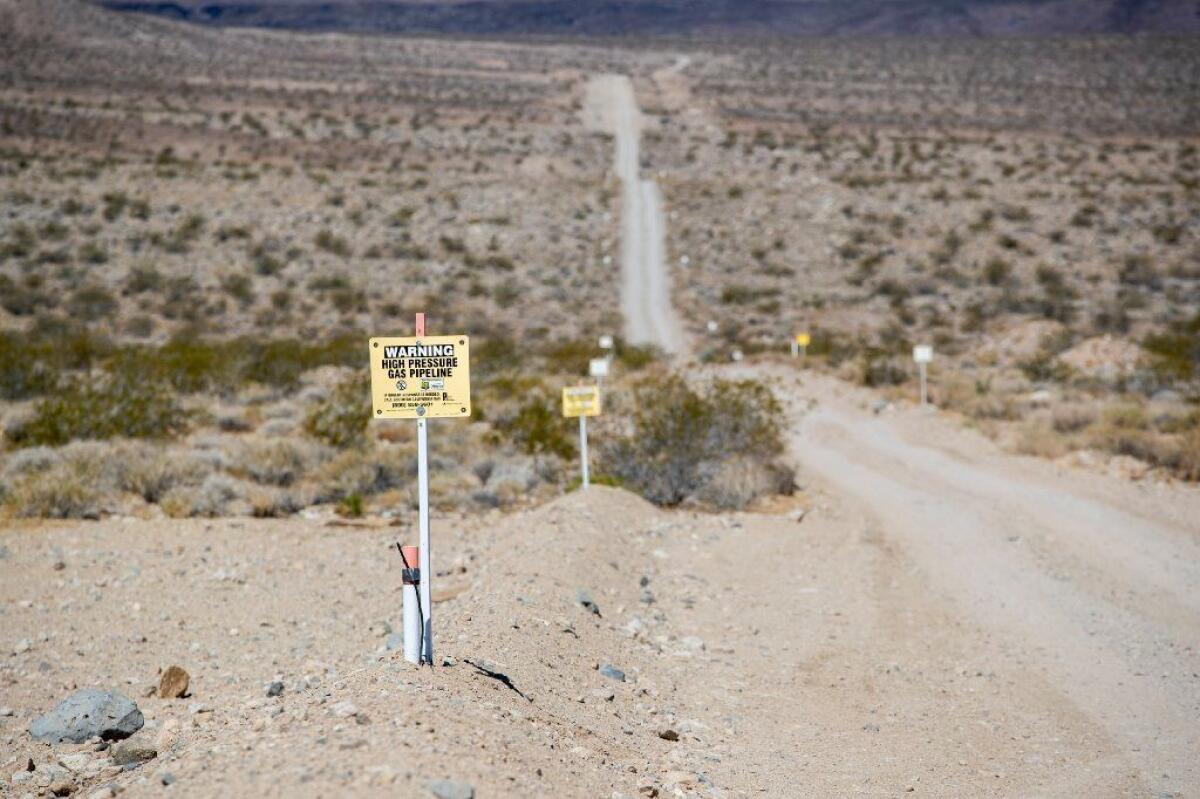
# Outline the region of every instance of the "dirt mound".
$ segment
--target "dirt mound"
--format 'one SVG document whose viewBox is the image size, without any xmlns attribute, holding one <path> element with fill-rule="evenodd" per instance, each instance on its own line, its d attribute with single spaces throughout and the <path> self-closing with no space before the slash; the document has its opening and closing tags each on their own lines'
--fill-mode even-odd
<svg viewBox="0 0 1200 799">
<path fill-rule="evenodd" d="M 407 795 L 424 795 L 427 781 L 444 779 L 471 785 L 483 796 L 636 794 L 641 786 L 662 786 L 700 769 L 664 760 L 673 744 L 662 737 L 674 688 L 657 663 L 657 652 L 674 634 L 650 610 L 654 585 L 652 539 L 679 522 L 626 492 L 598 488 L 562 498 L 531 513 L 491 520 L 435 519 L 435 625 L 438 668 L 418 668 L 383 646 L 400 617 L 398 564 L 388 546 L 409 533 L 377 526 L 333 527 L 296 522 L 142 523 L 111 521 L 86 526 L 54 527 L 7 539 L 3 602 L 14 609 L 6 621 L 7 633 L 25 643 L 5 664 L 6 702 L 16 706 L 7 728 L 18 759 L 9 758 L 5 777 L 29 757 L 47 774 L 61 776 L 55 761 L 75 764 L 74 780 L 81 790 L 116 782 L 134 795 L 154 794 L 168 780 L 179 795 L 326 795 L 393 786 Z M 148 721 L 138 738 L 158 742 L 158 757 L 135 771 L 121 772 L 91 745 L 42 746 L 23 732 L 29 720 L 58 702 L 70 685 L 119 686 L 137 701 Z M 191 696 L 173 701 L 153 696 L 158 668 L 180 662 L 192 675 Z"/>
</svg>

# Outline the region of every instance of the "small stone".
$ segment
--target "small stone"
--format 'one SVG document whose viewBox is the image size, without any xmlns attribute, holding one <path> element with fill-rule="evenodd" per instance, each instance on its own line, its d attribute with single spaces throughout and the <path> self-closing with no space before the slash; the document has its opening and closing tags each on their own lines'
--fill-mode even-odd
<svg viewBox="0 0 1200 799">
<path fill-rule="evenodd" d="M 177 779 L 171 772 L 162 772 L 159 776 L 160 783 L 164 786 L 169 786 L 175 783 Z"/>
<path fill-rule="evenodd" d="M 351 701 L 343 701 L 334 705 L 331 709 L 334 715 L 340 718 L 347 718 L 355 716 L 359 713 L 359 709 Z"/>
<path fill-rule="evenodd" d="M 427 783 L 428 788 L 434 797 L 438 799 L 475 799 L 475 788 L 469 783 L 450 780 L 435 780 Z"/>
<path fill-rule="evenodd" d="M 386 650 L 391 651 L 403 648 L 403 635 L 400 633 L 390 633 L 385 640 L 385 646 Z"/>
<path fill-rule="evenodd" d="M 73 772 L 84 772 L 92 762 L 92 756 L 86 752 L 80 752 L 63 755 L 59 759 L 59 763 Z"/>
<path fill-rule="evenodd" d="M 597 616 L 601 616 L 601 611 L 587 589 L 579 588 L 577 591 L 577 600 L 585 609 Z"/>
<path fill-rule="evenodd" d="M 61 797 L 70 795 L 75 789 L 75 785 L 70 781 L 61 779 L 51 783 L 49 787 L 50 792 L 55 796 Z"/>
<path fill-rule="evenodd" d="M 281 681 L 273 681 L 266 687 L 266 697 L 276 697 L 281 696 L 284 690 L 284 683 Z"/>
<path fill-rule="evenodd" d="M 663 740 L 674 742 L 679 740 L 679 734 L 673 729 L 666 729 L 659 732 L 658 735 Z"/>
<path fill-rule="evenodd" d="M 589 694 L 592 696 L 603 701 L 613 701 L 615 698 L 615 690 L 610 687 L 593 689 Z"/>
<path fill-rule="evenodd" d="M 103 786 L 88 795 L 87 799 L 113 799 L 116 795 L 115 790 L 110 786 Z"/>
<path fill-rule="evenodd" d="M 0 717 L 11 717 L 15 715 L 15 711 L 10 707 L 4 706 L 6 707 L 0 707 Z"/>
<path fill-rule="evenodd" d="M 202 703 L 193 703 L 188 706 L 188 712 L 193 715 L 208 713 L 214 712 L 212 706 Z"/>
<path fill-rule="evenodd" d="M 155 739 L 155 747 L 158 752 L 168 752 L 178 738 L 180 727 L 180 721 L 174 718 L 168 718 L 163 723 Z"/>
<path fill-rule="evenodd" d="M 393 629 L 387 621 L 377 621 L 370 625 L 369 630 L 372 634 L 378 637 L 383 637 L 392 633 Z"/>
<path fill-rule="evenodd" d="M 624 682 L 626 680 L 626 676 L 624 672 L 610 664 L 607 663 L 600 666 L 599 671 L 602 675 L 618 681 Z"/>
<path fill-rule="evenodd" d="M 152 745 L 142 742 L 127 741 L 116 745 L 110 750 L 110 757 L 116 765 L 124 766 L 132 764 L 139 764 L 157 757 L 158 752 Z"/>
<path fill-rule="evenodd" d="M 698 780 L 695 775 L 689 772 L 683 771 L 667 771 L 661 775 L 662 782 L 668 785 L 677 785 L 684 786 L 694 783 Z"/>
<path fill-rule="evenodd" d="M 13 654 L 23 654 L 30 651 L 32 647 L 32 642 L 28 639 L 22 639 L 13 647 Z"/>
<path fill-rule="evenodd" d="M 190 676 L 187 671 L 178 666 L 172 665 L 163 671 L 159 682 L 158 693 L 159 697 L 165 699 L 181 698 L 187 695 L 190 682 Z"/>
</svg>

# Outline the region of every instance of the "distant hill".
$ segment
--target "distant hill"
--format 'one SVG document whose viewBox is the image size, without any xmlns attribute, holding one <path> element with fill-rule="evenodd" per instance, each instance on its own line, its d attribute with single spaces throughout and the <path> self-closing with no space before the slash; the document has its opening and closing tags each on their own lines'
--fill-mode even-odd
<svg viewBox="0 0 1200 799">
<path fill-rule="evenodd" d="M 225 2 L 218 0 L 97 0 L 112 9 L 153 14 L 213 25 L 382 33 L 410 32 L 479 35 L 615 36 L 620 35 L 756 35 L 765 33 L 810 36 L 912 35 L 965 35 L 974 36 L 1168 33 L 1200 33 L 1200 3 L 1196 0 L 256 0 Z"/>
</svg>

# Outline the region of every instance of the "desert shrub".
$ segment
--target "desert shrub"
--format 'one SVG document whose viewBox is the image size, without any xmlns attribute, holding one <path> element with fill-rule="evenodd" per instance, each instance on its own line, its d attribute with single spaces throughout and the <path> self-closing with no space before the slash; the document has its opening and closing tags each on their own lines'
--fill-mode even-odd
<svg viewBox="0 0 1200 799">
<path fill-rule="evenodd" d="M 371 418 L 372 409 L 370 377 L 365 371 L 342 382 L 327 400 L 321 403 L 309 413 L 304 422 L 304 429 L 310 435 L 332 446 L 343 448 L 362 444 L 365 440 L 367 428 Z"/>
<path fill-rule="evenodd" d="M 861 381 L 864 385 L 874 387 L 897 385 L 902 384 L 908 380 L 910 375 L 909 368 L 906 362 L 886 351 L 873 347 L 863 349 L 861 356 Z"/>
<path fill-rule="evenodd" d="M 324 458 L 319 448 L 305 442 L 286 439 L 272 440 L 251 442 L 243 446 L 237 461 L 238 468 L 257 483 L 285 487 L 293 485 Z"/>
<path fill-rule="evenodd" d="M 551 455 L 566 459 L 574 456 L 575 446 L 565 426 L 553 397 L 534 391 L 514 413 L 495 419 L 494 425 L 499 434 L 523 453 L 534 456 Z"/>
<path fill-rule="evenodd" d="M 1162 378 L 1188 381 L 1200 372 L 1200 311 L 1189 320 L 1174 324 L 1167 331 L 1149 336 L 1142 342 L 1142 347 L 1151 354 L 1155 370 Z"/>
<path fill-rule="evenodd" d="M 765 462 L 751 458 L 738 457 L 718 464 L 696 495 L 700 501 L 722 508 L 742 510 L 758 496 L 769 494 L 790 494 L 794 489 L 794 472 L 784 465 L 776 462 Z"/>
<path fill-rule="evenodd" d="M 386 448 L 377 447 L 351 450 L 346 450 L 320 467 L 314 477 L 315 489 L 314 502 L 339 502 L 346 497 L 356 493 L 363 496 L 369 496 L 398 487 L 407 480 L 411 480 L 415 465 L 410 458 L 402 461 Z"/>
<path fill-rule="evenodd" d="M 1043 348 L 1036 353 L 1018 363 L 1018 367 L 1028 379 L 1036 383 L 1049 382 L 1064 382 L 1070 377 L 1071 372 L 1070 368 L 1059 360 L 1053 352 Z"/>
<path fill-rule="evenodd" d="M 73 317 L 86 321 L 94 321 L 111 316 L 118 306 L 116 298 L 106 289 L 100 286 L 83 286 L 72 295 L 67 304 L 67 308 Z"/>
<path fill-rule="evenodd" d="M 110 380 L 98 385 L 84 385 L 38 402 L 31 417 L 8 433 L 9 441 L 17 446 L 60 445 L 76 439 L 100 440 L 117 437 L 134 438 L 163 438 L 176 435 L 184 430 L 187 420 L 187 413 L 179 406 L 169 388 L 155 383 L 126 380 Z"/>
<path fill-rule="evenodd" d="M 320 249 L 326 251 L 344 258 L 349 257 L 352 253 L 352 249 L 349 243 L 345 238 L 338 236 L 328 229 L 323 229 L 316 234 L 314 240 L 314 244 Z"/>
<path fill-rule="evenodd" d="M 257 487 L 247 492 L 246 499 L 250 506 L 250 511 L 253 516 L 261 518 L 274 518 L 290 516 L 311 504 L 311 496 L 307 491 L 290 488 L 286 489 Z"/>
<path fill-rule="evenodd" d="M 0 399 L 17 400 L 42 395 L 52 390 L 58 384 L 58 371 L 43 357 L 46 353 L 44 347 L 32 343 L 25 337 L 15 333 L 0 332 Z"/>
<path fill-rule="evenodd" d="M 219 474 L 211 474 L 199 486 L 181 486 L 173 489 L 164 496 L 160 504 L 165 513 L 174 518 L 197 517 L 215 517 L 227 515 L 230 503 L 242 497 L 242 488 L 235 480 L 228 476 Z"/>
<path fill-rule="evenodd" d="M 600 448 L 601 469 L 657 504 L 675 505 L 690 497 L 699 496 L 721 471 L 721 464 L 738 460 L 776 468 L 775 463 L 783 448 L 780 420 L 782 408 L 766 386 L 755 381 L 716 381 L 697 391 L 678 376 L 647 380 L 635 387 L 636 400 L 631 417 L 632 429 L 625 435 L 612 438 Z M 712 487 L 712 499 L 737 496 L 746 501 L 744 492 Z"/>
<path fill-rule="evenodd" d="M 336 510 L 339 515 L 349 518 L 360 518 L 364 515 L 365 503 L 363 496 L 358 493 L 351 493 L 343 498 L 338 504 Z"/>
<path fill-rule="evenodd" d="M 98 516 L 103 493 L 87 464 L 76 461 L 61 461 L 45 469 L 26 474 L 7 486 L 4 492 L 4 505 L 7 511 L 20 518 L 94 518 Z"/>
</svg>

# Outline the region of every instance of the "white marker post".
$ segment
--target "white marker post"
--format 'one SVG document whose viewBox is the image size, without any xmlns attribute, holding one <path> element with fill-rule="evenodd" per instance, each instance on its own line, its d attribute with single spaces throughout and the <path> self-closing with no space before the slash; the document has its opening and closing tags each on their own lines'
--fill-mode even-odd
<svg viewBox="0 0 1200 799">
<path fill-rule="evenodd" d="M 581 484 L 583 489 L 588 489 L 590 484 L 586 417 L 597 416 L 601 414 L 601 403 L 599 386 L 580 385 L 572 387 L 564 387 L 562 397 L 563 417 L 579 417 L 579 427 L 581 467 Z"/>
<path fill-rule="evenodd" d="M 921 406 L 927 406 L 927 364 L 932 361 L 933 353 L 933 349 L 931 345 L 916 345 L 913 350 L 913 359 L 918 364 L 920 381 L 920 402 Z"/>
<path fill-rule="evenodd" d="M 590 376 L 596 379 L 598 386 L 602 386 L 603 378 L 607 376 L 609 372 L 609 366 L 610 362 L 608 358 L 599 358 L 595 359 L 591 359 L 589 363 L 589 372 Z"/>
</svg>

